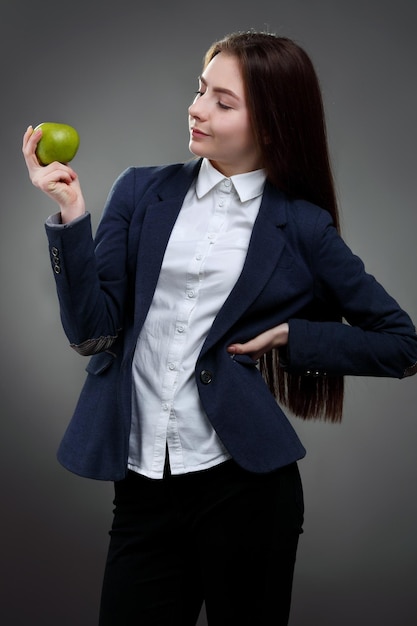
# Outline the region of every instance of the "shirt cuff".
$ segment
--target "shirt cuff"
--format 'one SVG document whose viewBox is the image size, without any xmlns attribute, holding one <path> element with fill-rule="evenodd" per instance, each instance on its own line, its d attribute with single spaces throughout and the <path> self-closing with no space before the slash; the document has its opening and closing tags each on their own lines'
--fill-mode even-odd
<svg viewBox="0 0 417 626">
<path fill-rule="evenodd" d="M 46 221 L 46 225 L 51 228 L 56 229 L 64 229 L 76 224 L 76 223 L 85 219 L 89 215 L 88 212 L 84 213 L 83 215 L 76 218 L 70 222 L 63 224 L 61 221 L 61 213 L 59 212 L 48 217 Z"/>
</svg>

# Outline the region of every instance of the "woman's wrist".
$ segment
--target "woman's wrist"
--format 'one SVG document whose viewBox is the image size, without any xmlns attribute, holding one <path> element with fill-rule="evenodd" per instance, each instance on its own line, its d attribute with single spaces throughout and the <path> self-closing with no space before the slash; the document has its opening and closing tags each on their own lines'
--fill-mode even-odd
<svg viewBox="0 0 417 626">
<path fill-rule="evenodd" d="M 276 335 L 274 343 L 274 347 L 280 348 L 279 347 L 287 345 L 289 336 L 289 324 L 287 323 L 283 323 L 276 327 Z"/>
<path fill-rule="evenodd" d="M 65 224 L 69 223 L 78 218 L 82 216 L 86 213 L 84 204 L 83 206 L 71 207 L 72 208 L 64 207 L 60 207 L 61 223 Z"/>
</svg>

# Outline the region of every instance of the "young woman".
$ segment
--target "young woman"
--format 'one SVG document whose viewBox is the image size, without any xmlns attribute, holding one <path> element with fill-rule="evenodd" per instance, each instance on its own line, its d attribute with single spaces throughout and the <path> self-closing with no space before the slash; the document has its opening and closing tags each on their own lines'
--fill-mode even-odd
<svg viewBox="0 0 417 626">
<path fill-rule="evenodd" d="M 32 182 L 57 202 L 60 210 L 46 224 L 63 325 L 72 347 L 82 355 L 93 355 L 87 367 L 88 375 L 72 419 L 59 450 L 59 461 L 76 474 L 115 482 L 115 510 L 102 596 L 100 625 L 194 626 L 204 599 L 209 625 L 287 625 L 296 552 L 303 521 L 303 497 L 297 463 L 306 453 L 282 409 L 285 405 L 301 417 L 341 420 L 344 375 L 404 377 L 417 372 L 417 337 L 411 320 L 343 242 L 338 231 L 338 215 L 326 141 L 322 101 L 318 81 L 309 56 L 291 40 L 262 32 L 235 33 L 214 44 L 207 53 L 196 96 L 189 109 L 190 149 L 196 158 L 186 164 L 126 169 L 114 183 L 94 240 L 77 175 L 71 167 L 56 162 L 42 168 L 34 154 L 42 132 L 27 128 L 22 148 Z"/>
</svg>

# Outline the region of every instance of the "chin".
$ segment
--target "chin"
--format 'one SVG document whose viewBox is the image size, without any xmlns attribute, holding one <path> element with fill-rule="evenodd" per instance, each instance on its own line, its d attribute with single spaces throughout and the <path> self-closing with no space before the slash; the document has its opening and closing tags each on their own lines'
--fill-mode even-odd
<svg viewBox="0 0 417 626">
<path fill-rule="evenodd" d="M 198 157 L 206 157 L 207 155 L 204 150 L 198 148 L 200 147 L 196 146 L 195 146 L 194 142 L 190 142 L 189 145 L 189 149 L 191 153 Z"/>
</svg>

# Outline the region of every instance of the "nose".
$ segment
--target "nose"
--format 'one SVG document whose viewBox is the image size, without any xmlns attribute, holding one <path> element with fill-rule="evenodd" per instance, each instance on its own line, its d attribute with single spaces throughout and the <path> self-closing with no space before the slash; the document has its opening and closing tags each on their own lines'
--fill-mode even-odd
<svg viewBox="0 0 417 626">
<path fill-rule="evenodd" d="M 196 98 L 189 107 L 188 111 L 191 118 L 201 119 L 205 117 L 204 108 L 201 103 L 201 98 Z"/>
</svg>

